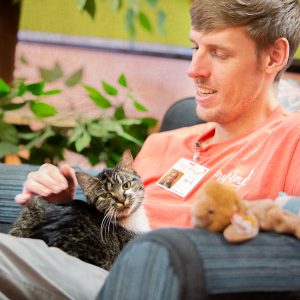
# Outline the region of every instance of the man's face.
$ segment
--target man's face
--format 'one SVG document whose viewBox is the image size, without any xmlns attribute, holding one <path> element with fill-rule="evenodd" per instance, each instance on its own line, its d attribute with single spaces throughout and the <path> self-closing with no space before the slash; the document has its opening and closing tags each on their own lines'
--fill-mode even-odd
<svg viewBox="0 0 300 300">
<path fill-rule="evenodd" d="M 259 103 L 263 100 L 266 87 L 265 75 L 261 64 L 258 60 L 256 44 L 241 27 L 234 27 L 206 33 L 193 30 L 190 31 L 190 39 L 193 44 L 193 57 L 187 74 L 194 80 L 196 91 L 197 114 L 204 120 L 217 122 L 221 124 L 227 124 L 235 121 L 241 118 L 247 118 L 247 116 L 252 110 L 253 116 L 255 111 L 261 107 Z"/>
</svg>

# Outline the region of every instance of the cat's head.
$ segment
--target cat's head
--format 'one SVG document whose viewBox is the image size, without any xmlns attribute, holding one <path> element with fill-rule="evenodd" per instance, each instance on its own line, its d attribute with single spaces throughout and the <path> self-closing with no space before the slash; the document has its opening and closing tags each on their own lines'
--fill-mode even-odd
<svg viewBox="0 0 300 300">
<path fill-rule="evenodd" d="M 114 168 L 106 168 L 96 176 L 92 176 L 82 172 L 76 172 L 76 175 L 78 182 L 87 198 L 87 202 L 95 207 L 100 211 L 111 216 L 113 218 L 120 219 L 128 216 L 132 213 L 142 204 L 144 193 L 144 189 L 143 184 L 133 167 L 133 159 L 130 150 L 126 150 L 123 154 L 118 165 Z"/>
</svg>

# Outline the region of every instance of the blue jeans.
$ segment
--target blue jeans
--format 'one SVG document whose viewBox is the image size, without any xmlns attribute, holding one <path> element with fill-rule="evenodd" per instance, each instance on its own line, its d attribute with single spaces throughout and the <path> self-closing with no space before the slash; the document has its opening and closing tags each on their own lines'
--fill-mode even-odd
<svg viewBox="0 0 300 300">
<path fill-rule="evenodd" d="M 113 266 L 97 299 L 124 300 L 136 300 L 140 299 L 153 300 L 183 299 L 178 272 L 174 270 L 169 249 L 162 244 L 154 242 L 151 237 L 163 234 L 166 238 L 170 232 L 178 231 L 179 235 L 177 243 L 186 243 L 186 238 L 193 244 L 201 261 L 195 261 L 194 266 L 189 262 L 188 272 L 192 275 L 197 271 L 202 268 L 204 274 L 199 276 L 199 287 L 204 280 L 206 288 L 199 291 L 199 296 L 194 299 L 210 299 L 235 299 L 234 294 L 239 299 L 247 299 L 247 294 L 252 299 L 300 299 L 297 295 L 293 298 L 294 293 L 300 291 L 300 240 L 287 235 L 272 233 L 259 233 L 257 237 L 247 242 L 240 244 L 231 244 L 225 241 L 222 235 L 198 229 L 163 229 L 151 232 L 129 244 L 119 257 Z M 186 260 L 190 260 L 190 253 L 185 253 L 181 260 L 184 269 Z M 206 298 L 206 294 L 212 295 Z M 239 293 L 244 293 L 242 297 Z"/>
</svg>

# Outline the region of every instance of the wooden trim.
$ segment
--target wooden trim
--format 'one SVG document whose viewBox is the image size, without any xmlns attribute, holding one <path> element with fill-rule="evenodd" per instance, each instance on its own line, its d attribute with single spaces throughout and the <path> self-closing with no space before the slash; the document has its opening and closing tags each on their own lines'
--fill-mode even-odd
<svg viewBox="0 0 300 300">
<path fill-rule="evenodd" d="M 112 52 L 133 54 L 155 56 L 172 58 L 183 59 L 191 59 L 191 51 L 190 47 L 167 45 L 153 43 L 133 42 L 126 40 L 117 40 L 92 37 L 59 34 L 39 32 L 23 31 L 19 31 L 18 36 L 19 41 L 31 43 L 55 45 L 69 47 L 74 47 L 85 48 L 91 50 L 96 50 Z"/>
</svg>

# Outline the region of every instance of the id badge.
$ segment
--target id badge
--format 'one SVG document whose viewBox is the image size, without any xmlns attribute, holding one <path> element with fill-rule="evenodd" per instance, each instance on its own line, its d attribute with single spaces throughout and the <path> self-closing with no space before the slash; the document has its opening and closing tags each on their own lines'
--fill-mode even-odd
<svg viewBox="0 0 300 300">
<path fill-rule="evenodd" d="M 182 158 L 173 166 L 160 178 L 156 184 L 161 187 L 184 198 L 189 194 L 208 173 L 209 169 L 197 163 L 187 159 Z"/>
</svg>

